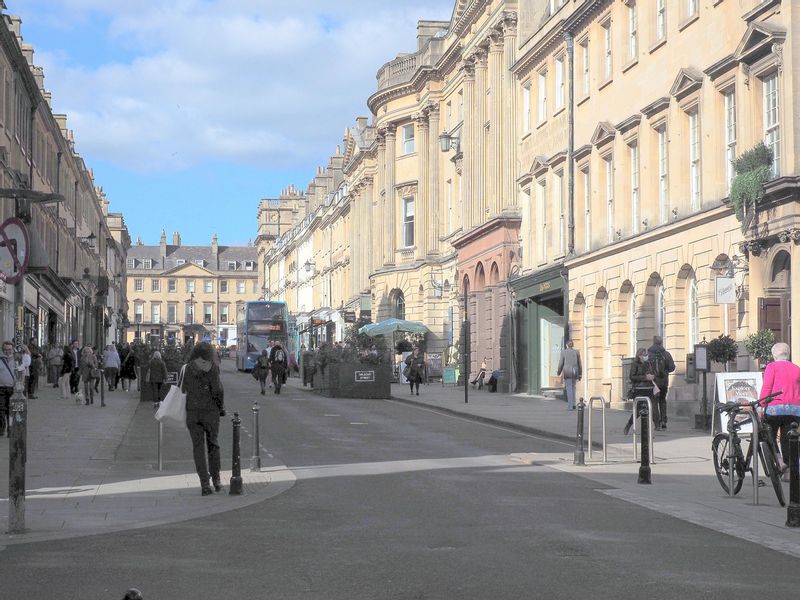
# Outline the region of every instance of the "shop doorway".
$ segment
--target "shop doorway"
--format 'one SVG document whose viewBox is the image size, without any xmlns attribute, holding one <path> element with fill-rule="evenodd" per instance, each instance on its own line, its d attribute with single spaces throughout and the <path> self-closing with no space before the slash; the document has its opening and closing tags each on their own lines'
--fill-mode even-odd
<svg viewBox="0 0 800 600">
<path fill-rule="evenodd" d="M 782 250 L 776 254 L 770 269 L 770 284 L 765 290 L 765 297 L 759 298 L 758 305 L 759 330 L 767 329 L 772 330 L 777 341 L 791 344 L 791 257 L 788 251 Z"/>
</svg>

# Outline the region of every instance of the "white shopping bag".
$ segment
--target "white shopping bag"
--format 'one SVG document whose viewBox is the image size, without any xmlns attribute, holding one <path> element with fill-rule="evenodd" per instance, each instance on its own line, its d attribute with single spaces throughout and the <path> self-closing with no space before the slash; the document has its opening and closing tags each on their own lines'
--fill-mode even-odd
<svg viewBox="0 0 800 600">
<path fill-rule="evenodd" d="M 175 427 L 186 427 L 186 395 L 181 390 L 185 370 L 186 366 L 184 365 L 180 372 L 177 385 L 172 385 L 165 398 L 161 403 L 155 414 L 155 418 L 165 425 Z"/>
</svg>

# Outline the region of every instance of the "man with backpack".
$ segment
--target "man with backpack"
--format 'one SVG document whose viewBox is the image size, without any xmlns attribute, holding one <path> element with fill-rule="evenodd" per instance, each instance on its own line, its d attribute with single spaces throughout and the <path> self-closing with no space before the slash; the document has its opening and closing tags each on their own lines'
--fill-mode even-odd
<svg viewBox="0 0 800 600">
<path fill-rule="evenodd" d="M 656 418 L 655 420 L 657 429 L 665 430 L 667 426 L 667 409 L 666 405 L 669 380 L 669 374 L 675 371 L 676 367 L 672 355 L 663 347 L 663 339 L 659 336 L 654 336 L 653 340 L 653 344 L 648 350 L 648 358 L 654 367 L 655 376 L 654 383 L 658 388 L 659 392 L 653 396 L 654 404 L 653 408 Z"/>
<path fill-rule="evenodd" d="M 288 358 L 280 342 L 276 342 L 271 351 L 270 356 L 270 368 L 272 375 L 272 379 L 275 393 L 279 395 L 282 384 L 286 382 L 286 374 L 288 366 Z"/>
</svg>

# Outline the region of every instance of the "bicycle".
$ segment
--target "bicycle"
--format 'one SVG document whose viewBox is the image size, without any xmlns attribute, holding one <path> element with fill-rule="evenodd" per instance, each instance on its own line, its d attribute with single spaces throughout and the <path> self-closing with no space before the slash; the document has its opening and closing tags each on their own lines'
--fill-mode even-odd
<svg viewBox="0 0 800 600">
<path fill-rule="evenodd" d="M 741 490 L 747 472 L 753 473 L 752 463 L 754 452 L 752 437 L 746 456 L 742 450 L 740 437 L 738 433 L 743 426 L 752 422 L 755 431 L 757 427 L 759 443 L 758 454 L 765 473 L 769 476 L 779 503 L 783 508 L 785 501 L 781 481 L 781 471 L 773 441 L 770 426 L 759 417 L 757 411 L 753 412 L 754 418 L 736 419 L 746 409 L 754 409 L 763 402 L 765 407 L 782 392 L 778 391 L 756 401 L 740 404 L 725 404 L 716 408 L 721 413 L 728 413 L 728 432 L 717 433 L 712 442 L 712 452 L 715 471 L 720 485 L 726 493 L 730 493 L 729 480 L 730 471 L 729 442 L 734 445 L 734 496 Z"/>
</svg>

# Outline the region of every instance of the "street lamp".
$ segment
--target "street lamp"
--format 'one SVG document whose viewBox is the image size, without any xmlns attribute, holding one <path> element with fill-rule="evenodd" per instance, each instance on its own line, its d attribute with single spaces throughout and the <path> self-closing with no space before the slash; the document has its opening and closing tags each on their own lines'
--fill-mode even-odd
<svg viewBox="0 0 800 600">
<path fill-rule="evenodd" d="M 445 129 L 439 136 L 440 148 L 442 152 L 447 152 L 451 149 L 456 151 L 456 155 L 460 153 L 460 139 L 458 135 L 454 135 L 449 133 Z"/>
<path fill-rule="evenodd" d="M 314 262 L 310 260 L 307 260 L 304 265 L 304 268 L 306 273 L 310 273 L 314 270 L 315 266 Z"/>
</svg>

